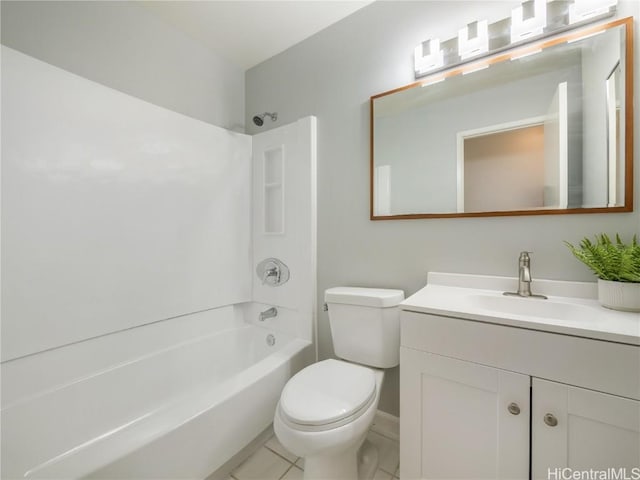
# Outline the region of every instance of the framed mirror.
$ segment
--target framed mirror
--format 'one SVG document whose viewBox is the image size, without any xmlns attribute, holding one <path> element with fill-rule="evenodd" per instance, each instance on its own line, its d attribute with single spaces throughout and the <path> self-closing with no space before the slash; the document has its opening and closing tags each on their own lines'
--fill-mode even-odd
<svg viewBox="0 0 640 480">
<path fill-rule="evenodd" d="M 633 18 L 626 18 L 557 36 L 491 56 L 426 77 L 419 82 L 371 97 L 371 203 L 371 220 L 447 217 L 620 212 L 633 211 Z"/>
</svg>

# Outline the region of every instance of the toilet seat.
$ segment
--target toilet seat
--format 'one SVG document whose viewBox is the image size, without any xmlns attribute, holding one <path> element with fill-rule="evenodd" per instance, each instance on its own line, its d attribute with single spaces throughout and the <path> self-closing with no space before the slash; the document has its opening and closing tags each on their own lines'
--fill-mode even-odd
<svg viewBox="0 0 640 480">
<path fill-rule="evenodd" d="M 290 379 L 282 392 L 278 408 L 282 420 L 292 428 L 307 431 L 317 431 L 335 428 L 353 421 L 364 413 L 376 398 L 376 378 L 372 369 L 342 361 L 330 359 L 316 363 L 304 369 Z"/>
</svg>

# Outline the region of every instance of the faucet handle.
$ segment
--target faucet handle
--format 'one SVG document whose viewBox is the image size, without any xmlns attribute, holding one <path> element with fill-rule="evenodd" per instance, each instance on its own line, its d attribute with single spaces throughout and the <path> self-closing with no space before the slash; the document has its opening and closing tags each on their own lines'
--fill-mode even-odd
<svg viewBox="0 0 640 480">
<path fill-rule="evenodd" d="M 515 296 L 531 298 L 547 298 L 547 296 L 532 294 L 530 285 L 532 280 L 530 265 L 530 255 L 533 252 L 527 251 L 521 251 L 519 256 L 518 265 L 518 288 L 517 292 L 504 292 L 504 295 L 511 296 Z"/>
<path fill-rule="evenodd" d="M 521 266 L 524 264 L 525 265 L 529 265 L 531 259 L 530 254 L 534 252 L 526 251 L 521 251 L 519 257 L 518 261 Z"/>
<path fill-rule="evenodd" d="M 267 265 L 263 271 L 262 278 L 262 285 L 266 284 L 268 279 L 272 277 L 276 279 L 272 281 L 274 285 L 275 284 L 279 283 L 280 279 L 280 270 L 277 264 L 273 263 Z"/>
<path fill-rule="evenodd" d="M 289 268 L 281 261 L 275 258 L 268 258 L 261 261 L 256 268 L 256 273 L 263 285 L 272 287 L 279 286 L 287 282 L 290 277 Z"/>
</svg>

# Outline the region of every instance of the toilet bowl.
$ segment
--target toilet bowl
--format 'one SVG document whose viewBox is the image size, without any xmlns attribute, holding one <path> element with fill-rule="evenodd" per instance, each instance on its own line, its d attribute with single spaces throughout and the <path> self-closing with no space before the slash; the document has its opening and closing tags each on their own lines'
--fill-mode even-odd
<svg viewBox="0 0 640 480">
<path fill-rule="evenodd" d="M 284 447 L 296 455 L 305 458 L 304 480 L 359 479 L 371 478 L 377 467 L 377 452 L 365 439 L 376 413 L 385 369 L 399 364 L 399 322 L 397 304 L 405 297 L 402 291 L 394 290 L 339 287 L 325 291 L 336 354 L 345 360 L 328 359 L 305 368 L 292 377 L 283 389 L 274 417 L 274 432 Z"/>
<path fill-rule="evenodd" d="M 282 393 L 274 419 L 274 430 L 281 443 L 295 455 L 305 458 L 305 479 L 358 479 L 358 463 L 357 452 L 363 443 L 376 413 L 384 371 L 337 360 L 330 359 L 315 364 L 301 371 L 287 383 Z M 375 465 L 366 467 L 375 469 Z"/>
</svg>

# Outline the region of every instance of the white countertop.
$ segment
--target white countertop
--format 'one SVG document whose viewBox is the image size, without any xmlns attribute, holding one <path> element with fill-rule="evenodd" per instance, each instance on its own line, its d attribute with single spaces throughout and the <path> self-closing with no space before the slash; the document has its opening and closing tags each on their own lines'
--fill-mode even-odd
<svg viewBox="0 0 640 480">
<path fill-rule="evenodd" d="M 532 282 L 531 289 L 533 293 L 547 295 L 548 299 L 509 297 L 503 295 L 503 291 L 516 291 L 517 278 L 429 272 L 427 285 L 399 305 L 402 310 L 459 318 L 489 323 L 635 345 L 640 345 L 640 313 L 614 311 L 601 306 L 596 299 L 597 288 L 595 283 L 540 280 Z"/>
</svg>

